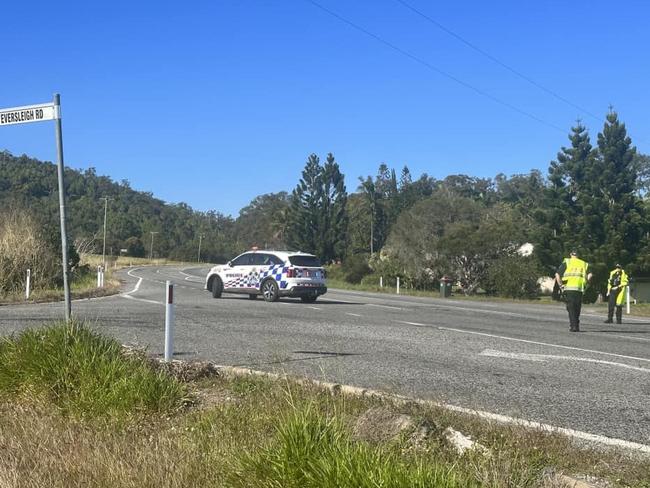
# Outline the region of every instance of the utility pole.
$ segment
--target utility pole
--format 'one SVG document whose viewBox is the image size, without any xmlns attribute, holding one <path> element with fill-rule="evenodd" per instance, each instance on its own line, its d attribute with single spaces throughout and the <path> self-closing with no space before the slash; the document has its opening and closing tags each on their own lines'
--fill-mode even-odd
<svg viewBox="0 0 650 488">
<path fill-rule="evenodd" d="M 202 239 L 204 236 L 203 234 L 199 234 L 199 240 L 198 251 L 198 255 L 197 262 L 201 263 L 200 262 L 201 250 L 201 243 Z"/>
<path fill-rule="evenodd" d="M 153 254 L 153 246 L 154 234 L 158 234 L 160 232 L 156 232 L 150 231 L 151 237 L 150 255 L 150 260 L 152 260 Z"/>
<path fill-rule="evenodd" d="M 106 241 L 107 218 L 107 206 L 108 200 L 112 200 L 112 198 L 106 197 L 102 197 L 105 201 L 104 215 L 103 238 L 103 248 L 102 261 L 102 265 L 105 270 L 106 267 L 105 261 Z"/>
</svg>

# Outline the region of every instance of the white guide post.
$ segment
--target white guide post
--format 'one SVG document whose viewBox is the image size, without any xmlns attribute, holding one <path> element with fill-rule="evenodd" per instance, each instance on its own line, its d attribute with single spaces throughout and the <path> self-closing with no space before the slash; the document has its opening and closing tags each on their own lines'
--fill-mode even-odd
<svg viewBox="0 0 650 488">
<path fill-rule="evenodd" d="M 398 295 L 400 292 L 400 279 L 401 278 L 397 277 L 397 281 L 396 292 Z"/>
<path fill-rule="evenodd" d="M 173 292 L 173 285 L 170 281 L 166 281 L 166 302 L 165 329 L 164 362 L 171 362 L 173 355 L 173 339 L 174 317 Z"/>
<path fill-rule="evenodd" d="M 380 276 L 380 287 L 384 288 L 383 287 L 383 276 Z"/>
<path fill-rule="evenodd" d="M 629 314 L 631 313 L 630 304 L 630 287 L 628 286 L 626 286 L 626 313 Z"/>
<path fill-rule="evenodd" d="M 26 300 L 29 300 L 30 295 L 31 275 L 31 269 L 27 269 L 26 282 L 26 289 L 25 294 L 26 296 Z"/>
</svg>

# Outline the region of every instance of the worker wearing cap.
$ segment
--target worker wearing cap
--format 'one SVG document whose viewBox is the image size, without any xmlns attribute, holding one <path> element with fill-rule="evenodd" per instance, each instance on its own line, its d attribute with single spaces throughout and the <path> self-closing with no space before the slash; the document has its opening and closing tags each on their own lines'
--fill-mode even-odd
<svg viewBox="0 0 650 488">
<path fill-rule="evenodd" d="M 587 284 L 591 280 L 592 274 L 588 272 L 588 263 L 578 258 L 577 250 L 572 250 L 569 258 L 565 258 L 560 266 L 556 269 L 555 279 L 561 291 L 563 292 L 566 299 L 566 307 L 568 312 L 570 325 L 568 329 L 572 332 L 579 332 L 579 320 L 583 294 Z"/>
<path fill-rule="evenodd" d="M 622 307 L 624 302 L 628 284 L 628 277 L 620 264 L 616 264 L 615 269 L 610 272 L 607 289 L 608 301 L 608 317 L 605 323 L 612 323 L 613 321 L 614 309 L 616 312 L 616 324 L 622 324 Z"/>
</svg>

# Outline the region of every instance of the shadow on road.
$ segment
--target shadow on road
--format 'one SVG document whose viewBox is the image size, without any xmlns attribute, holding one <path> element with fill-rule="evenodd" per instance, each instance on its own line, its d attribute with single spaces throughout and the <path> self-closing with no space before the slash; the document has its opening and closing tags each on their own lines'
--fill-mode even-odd
<svg viewBox="0 0 650 488">
<path fill-rule="evenodd" d="M 279 360 L 261 362 L 238 364 L 233 366 L 240 367 L 253 368 L 262 365 L 272 365 L 289 363 L 294 362 L 303 362 L 321 359 L 327 359 L 350 356 L 359 356 L 363 354 L 355 353 L 342 353 L 322 351 L 293 351 L 292 354 L 306 354 L 310 355 L 309 357 L 295 358 L 290 358 Z"/>
</svg>

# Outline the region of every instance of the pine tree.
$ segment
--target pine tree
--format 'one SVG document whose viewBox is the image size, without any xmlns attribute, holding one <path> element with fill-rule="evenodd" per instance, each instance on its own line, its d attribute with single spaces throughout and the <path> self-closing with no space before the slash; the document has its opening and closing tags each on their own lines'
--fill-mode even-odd
<svg viewBox="0 0 650 488">
<path fill-rule="evenodd" d="M 603 273 L 612 268 L 617 261 L 626 266 L 635 261 L 643 243 L 645 223 L 642 204 L 636 193 L 637 185 L 637 167 L 635 163 L 636 150 L 627 134 L 625 125 L 619 121 L 616 112 L 610 111 L 602 131 L 598 136 L 599 156 L 590 175 L 594 196 L 594 200 L 600 210 L 604 230 L 602 241 L 595 257 Z M 585 211 L 596 210 L 595 204 L 593 209 L 585 209 Z"/>
<path fill-rule="evenodd" d="M 590 194 L 587 175 L 594 162 L 595 154 L 590 142 L 589 135 L 585 127 L 578 121 L 576 126 L 571 128 L 570 140 L 572 147 L 562 147 L 557 156 L 557 161 L 550 162 L 548 179 L 550 184 L 545 196 L 546 203 L 544 211 L 537 214 L 541 224 L 537 236 L 536 252 L 541 262 L 550 274 L 570 249 L 576 247 L 584 248 L 592 242 L 584 228 L 582 205 L 590 205 L 587 200 Z"/>
<path fill-rule="evenodd" d="M 320 244 L 318 253 L 321 258 L 327 261 L 338 258 L 342 258 L 345 252 L 347 241 L 347 215 L 346 211 L 347 195 L 343 177 L 333 155 L 329 152 L 322 174 L 322 197 L 320 227 Z"/>
<path fill-rule="evenodd" d="M 317 254 L 324 262 L 343 257 L 346 248 L 347 232 L 347 215 L 346 211 L 347 197 L 344 181 L 344 177 L 335 161 L 334 156 L 330 153 L 324 166 L 320 166 L 320 161 L 317 155 L 313 154 L 309 156 L 300 181 L 292 193 L 291 202 L 286 215 L 288 232 L 286 239 L 291 248 Z"/>
<path fill-rule="evenodd" d="M 302 174 L 302 178 L 292 193 L 291 203 L 287 217 L 288 225 L 287 242 L 292 249 L 313 253 L 318 249 L 316 245 L 319 228 L 318 216 L 322 190 L 321 186 L 322 170 L 317 154 L 310 154 Z"/>
</svg>

